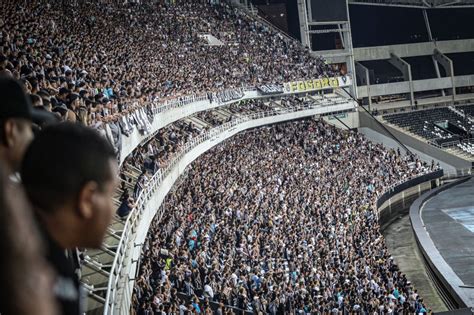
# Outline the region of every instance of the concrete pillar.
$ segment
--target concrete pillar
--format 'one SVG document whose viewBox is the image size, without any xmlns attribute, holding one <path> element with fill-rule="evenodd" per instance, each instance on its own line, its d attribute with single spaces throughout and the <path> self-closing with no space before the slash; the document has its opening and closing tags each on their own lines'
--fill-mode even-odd
<svg viewBox="0 0 474 315">
<path fill-rule="evenodd" d="M 343 38 L 344 38 L 345 49 L 349 51 L 349 57 L 347 58 L 348 70 L 351 74 L 353 79 L 353 83 L 351 87 L 351 91 L 352 95 L 354 95 L 357 100 L 358 98 L 358 93 L 356 81 L 356 70 L 354 54 L 354 50 L 352 36 L 352 29 L 350 16 L 349 5 L 349 0 L 344 1 L 346 6 L 347 20 L 347 25 L 348 31 L 342 33 L 344 34 Z"/>
<path fill-rule="evenodd" d="M 356 61 L 355 63 L 356 73 L 356 77 L 362 85 L 366 85 L 367 89 L 368 103 L 368 108 L 370 112 L 372 106 L 372 102 L 370 88 L 370 80 L 369 69 L 360 63 Z"/>
<path fill-rule="evenodd" d="M 299 19 L 300 23 L 301 41 L 303 45 L 304 46 L 310 48 L 311 48 L 311 43 L 309 33 L 308 19 L 306 5 L 306 0 L 297 0 L 298 10 Z"/>
<path fill-rule="evenodd" d="M 312 2 L 311 0 L 307 0 L 306 2 L 307 8 L 307 14 L 309 22 L 313 22 L 312 11 L 312 6 L 311 2 Z"/>
<path fill-rule="evenodd" d="M 456 92 L 455 82 L 454 75 L 454 68 L 452 60 L 437 49 L 434 50 L 433 58 L 443 67 L 445 71 L 447 76 L 451 78 L 452 86 L 452 97 L 453 101 L 455 100 Z"/>
<path fill-rule="evenodd" d="M 368 68 L 367 68 L 359 62 L 356 61 L 355 63 L 358 82 L 360 82 L 360 85 L 369 85 L 370 83 L 369 71 Z"/>
<path fill-rule="evenodd" d="M 409 63 L 408 63 L 404 60 L 393 53 L 390 53 L 390 57 L 391 57 L 388 61 L 394 66 L 402 72 L 405 81 L 409 81 L 410 93 L 410 98 L 411 106 L 413 106 L 415 101 L 414 96 L 414 92 L 412 76 L 411 67 Z"/>
</svg>

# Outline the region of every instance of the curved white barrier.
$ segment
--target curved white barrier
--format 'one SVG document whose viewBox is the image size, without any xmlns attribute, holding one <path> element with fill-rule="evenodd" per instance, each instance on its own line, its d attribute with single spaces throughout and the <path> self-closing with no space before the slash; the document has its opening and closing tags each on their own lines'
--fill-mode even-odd
<svg viewBox="0 0 474 315">
<path fill-rule="evenodd" d="M 165 197 L 173 185 L 189 164 L 202 154 L 216 145 L 242 131 L 260 126 L 322 114 L 352 110 L 358 106 L 354 102 L 335 103 L 325 106 L 319 105 L 312 105 L 296 107 L 289 109 L 262 112 L 240 117 L 232 121 L 212 129 L 189 142 L 184 145 L 179 156 L 175 157 L 163 171 L 154 175 L 146 190 L 141 193 L 137 202 L 137 206 L 130 214 L 127 219 L 112 267 L 108 285 L 104 314 L 129 314 L 135 276 L 142 247 L 149 229 L 150 224 L 160 208 Z"/>
<path fill-rule="evenodd" d="M 126 157 L 141 143 L 147 139 L 159 130 L 169 124 L 198 112 L 232 104 L 243 100 L 247 100 L 259 98 L 281 97 L 310 92 L 332 89 L 339 87 L 348 86 L 352 84 L 352 77 L 346 76 L 325 81 L 331 82 L 333 81 L 338 83 L 322 85 L 320 82 L 319 85 L 315 83 L 325 79 L 289 82 L 284 84 L 285 90 L 283 93 L 274 95 L 263 95 L 258 92 L 256 88 L 243 88 L 243 97 L 225 102 L 210 101 L 207 95 L 193 96 L 189 96 L 167 102 L 163 104 L 156 104 L 152 105 L 154 114 L 151 131 L 148 135 L 143 135 L 135 127 L 129 136 L 122 137 L 122 146 L 120 150 L 120 166 Z"/>
<path fill-rule="evenodd" d="M 256 90 L 246 90 L 242 98 L 237 99 L 226 102 L 210 102 L 207 96 L 196 97 L 189 102 L 174 102 L 164 105 L 159 105 L 153 106 L 154 117 L 150 133 L 145 135 L 140 133 L 136 127 L 133 131 L 128 137 L 123 137 L 120 158 L 120 164 L 122 164 L 126 157 L 141 143 L 152 136 L 157 131 L 169 124 L 201 111 L 212 109 L 217 107 L 224 106 L 244 100 L 255 99 L 261 97 Z"/>
</svg>

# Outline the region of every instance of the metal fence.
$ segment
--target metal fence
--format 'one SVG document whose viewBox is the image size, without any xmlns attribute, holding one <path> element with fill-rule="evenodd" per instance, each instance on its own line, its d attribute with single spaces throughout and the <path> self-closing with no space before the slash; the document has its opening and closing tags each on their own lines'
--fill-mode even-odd
<svg viewBox="0 0 474 315">
<path fill-rule="evenodd" d="M 437 170 L 420 176 L 416 176 L 406 180 L 400 183 L 398 183 L 389 187 L 388 190 L 379 197 L 377 201 L 377 208 L 380 208 L 383 204 L 385 202 L 393 196 L 413 186 L 415 186 L 421 183 L 440 178 L 444 175 L 444 170 Z"/>
</svg>

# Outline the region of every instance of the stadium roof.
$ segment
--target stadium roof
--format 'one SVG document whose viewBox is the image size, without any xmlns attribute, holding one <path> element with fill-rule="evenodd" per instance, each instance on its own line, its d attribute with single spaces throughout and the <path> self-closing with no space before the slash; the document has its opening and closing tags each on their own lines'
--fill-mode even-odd
<svg viewBox="0 0 474 315">
<path fill-rule="evenodd" d="M 350 3 L 364 4 L 369 5 L 394 6 L 408 7 L 431 8 L 443 8 L 470 7 L 474 7 L 474 0 L 349 0 Z"/>
</svg>

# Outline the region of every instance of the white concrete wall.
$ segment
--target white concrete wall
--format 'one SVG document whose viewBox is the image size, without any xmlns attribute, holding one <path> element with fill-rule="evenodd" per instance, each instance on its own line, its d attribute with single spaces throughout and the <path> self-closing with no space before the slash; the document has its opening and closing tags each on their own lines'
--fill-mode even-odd
<svg viewBox="0 0 474 315">
<path fill-rule="evenodd" d="M 441 105 L 445 106 L 452 105 L 452 101 L 453 97 L 451 96 L 447 96 L 443 97 L 442 96 L 438 97 L 433 97 L 429 98 L 417 99 L 418 103 L 418 109 L 423 109 L 425 105 L 427 108 L 436 105 Z M 371 109 L 376 109 L 380 111 L 391 109 L 396 109 L 406 107 L 410 107 L 410 101 L 409 100 L 405 101 L 399 101 L 379 103 L 372 103 Z M 474 94 L 472 93 L 470 94 L 457 94 L 455 97 L 455 102 L 461 104 L 467 104 L 471 103 L 474 98 Z"/>
<path fill-rule="evenodd" d="M 381 84 L 376 84 L 370 85 L 370 93 L 371 97 L 406 93 L 410 93 L 409 81 Z M 452 89 L 451 77 L 444 77 L 440 78 L 421 80 L 413 80 L 413 86 L 414 92 L 419 92 L 436 90 L 441 89 Z M 455 87 L 461 87 L 474 86 L 474 75 L 466 75 L 464 76 L 458 76 L 454 77 Z M 358 86 L 358 98 L 368 97 L 368 86 Z"/>
<path fill-rule="evenodd" d="M 335 114 L 340 120 L 350 128 L 359 128 L 359 113 L 356 111 L 352 112 L 348 112 L 343 114 L 344 115 L 339 114 Z M 323 119 L 326 122 L 338 128 L 345 130 L 348 129 L 343 124 L 333 117 L 333 115 L 328 115 L 330 116 L 324 116 Z"/>
<path fill-rule="evenodd" d="M 393 139 L 364 126 L 363 128 L 359 128 L 359 132 L 363 134 L 370 140 L 377 143 L 383 144 L 385 147 L 395 149 L 400 149 L 401 152 L 404 152 L 404 149 Z M 440 164 L 441 168 L 448 172 L 451 171 L 455 171 L 456 169 L 455 167 L 442 161 L 437 159 L 414 148 L 409 146 L 407 146 L 409 150 L 416 154 L 421 160 L 430 164 L 433 159 L 435 162 Z"/>
<path fill-rule="evenodd" d="M 216 108 L 217 107 L 224 106 L 244 100 L 262 98 L 257 91 L 247 91 L 243 98 L 223 103 L 211 102 L 208 100 L 197 101 L 180 107 L 164 111 L 155 115 L 152 125 L 151 133 L 147 135 L 141 135 L 139 131 L 135 128 L 129 137 L 124 136 L 122 139 L 122 147 L 120 157 L 120 164 L 122 164 L 125 158 L 140 144 L 159 130 L 167 125 L 191 115 L 192 115 L 198 112 Z"/>
<path fill-rule="evenodd" d="M 354 48 L 354 57 L 356 61 L 362 61 L 386 59 L 390 59 L 390 53 L 395 53 L 399 58 L 428 55 L 432 55 L 435 49 L 436 49 L 445 54 L 474 51 L 474 40 L 470 39 L 461 39 L 459 40 L 453 40 L 429 42 L 406 44 L 381 46 L 358 48 Z"/>
<path fill-rule="evenodd" d="M 243 98 L 223 103 L 211 102 L 208 100 L 199 101 L 185 105 L 181 107 L 164 111 L 155 115 L 152 125 L 151 133 L 147 135 L 141 135 L 139 131 L 135 128 L 129 137 L 123 136 L 122 139 L 122 145 L 120 157 L 120 166 L 125 159 L 137 146 L 162 128 L 169 124 L 196 113 L 198 112 L 207 110 L 222 106 L 228 105 L 245 100 L 272 97 L 270 96 L 262 96 L 256 91 L 247 91 Z M 293 95 L 299 93 L 285 93 L 283 94 L 275 95 L 275 97 Z M 346 83 L 353 82 L 349 78 Z"/>
</svg>

